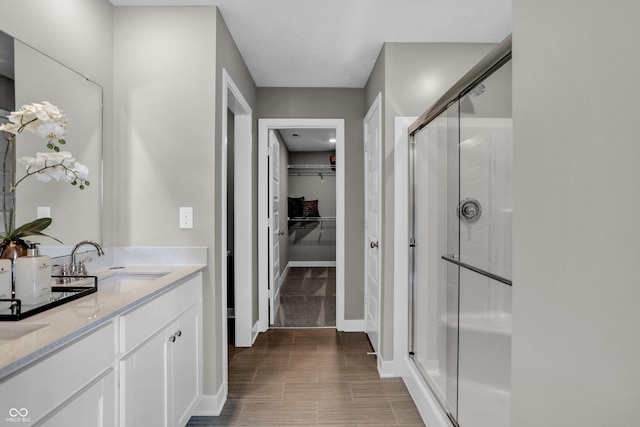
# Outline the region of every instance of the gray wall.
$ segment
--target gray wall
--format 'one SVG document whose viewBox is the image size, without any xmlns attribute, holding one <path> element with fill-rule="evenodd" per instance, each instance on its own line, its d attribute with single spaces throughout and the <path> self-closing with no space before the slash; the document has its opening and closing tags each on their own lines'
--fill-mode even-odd
<svg viewBox="0 0 640 427">
<path fill-rule="evenodd" d="M 383 142 L 382 187 L 382 237 L 380 246 L 382 259 L 382 323 L 381 330 L 382 356 L 384 360 L 393 360 L 393 337 L 394 249 L 394 236 L 396 232 L 406 233 L 407 230 L 394 230 L 394 173 L 394 120 L 396 116 L 419 116 L 493 48 L 494 44 L 468 43 L 385 43 L 365 88 L 367 110 L 379 92 L 382 91 Z"/>
<path fill-rule="evenodd" d="M 113 227 L 114 209 L 108 209 L 116 204 L 113 186 L 113 151 L 112 147 L 113 135 L 113 8 L 109 2 L 98 0 L 62 0 L 54 2 L 46 0 L 33 0 L 26 2 L 19 0 L 3 0 L 0 9 L 0 29 L 73 69 L 89 77 L 103 87 L 103 140 L 104 144 L 103 159 L 104 204 L 103 217 L 103 242 L 107 247 L 113 244 Z"/>
<path fill-rule="evenodd" d="M 364 264 L 363 253 L 364 231 L 363 226 L 364 216 L 363 207 L 364 203 L 363 194 L 364 188 L 363 143 L 364 89 L 318 88 L 258 88 L 258 97 L 257 110 L 259 118 L 345 118 L 345 180 L 346 184 L 345 199 L 345 209 L 346 213 L 345 230 L 347 235 L 345 253 L 345 320 L 364 318 L 364 297 L 363 278 Z"/>
<path fill-rule="evenodd" d="M 253 149 L 250 154 L 253 167 L 245 173 L 251 174 L 254 185 L 253 205 L 257 207 L 257 133 L 256 98 L 256 86 L 220 13 L 216 7 L 215 56 L 215 134 L 215 186 L 213 190 L 215 210 L 213 217 L 207 217 L 208 222 L 215 218 L 215 235 L 220 237 L 225 225 L 220 222 L 222 202 L 225 192 L 221 186 L 222 128 L 222 82 L 223 68 L 227 71 L 249 105 L 253 112 L 254 125 L 252 130 L 253 140 Z M 209 368 L 215 363 L 216 370 L 215 375 L 216 380 L 215 389 L 206 390 L 205 394 L 214 394 L 222 384 L 223 372 L 223 337 L 226 332 L 217 324 L 215 340 L 209 344 L 215 352 L 215 359 L 205 357 Z M 258 313 L 259 303 L 258 299 L 257 254 L 257 208 L 253 213 L 251 221 L 246 226 L 252 228 L 252 241 L 250 247 L 254 248 L 253 257 L 254 261 L 252 282 L 253 324 L 258 320 Z M 214 301 L 221 301 L 222 297 L 221 293 L 222 289 L 226 284 L 222 283 L 220 262 L 222 258 L 218 255 L 225 249 L 221 247 L 221 239 L 217 237 L 209 244 L 210 252 L 215 254 L 214 265 L 211 260 L 209 266 L 213 265 L 215 270 L 215 290 Z M 212 307 L 209 316 L 219 319 L 218 304 Z M 214 320 L 206 315 L 204 319 L 210 325 L 214 324 Z M 247 154 L 236 149 L 236 157 Z M 248 308 L 236 307 L 236 310 Z"/>
<path fill-rule="evenodd" d="M 216 73 L 216 7 L 121 7 L 115 9 L 114 32 L 115 55 L 114 59 L 116 162 L 114 166 L 117 178 L 114 184 L 118 193 L 117 213 L 116 246 L 204 246 L 218 250 L 214 230 L 214 172 L 216 125 L 213 119 L 221 111 L 214 109 L 216 93 L 212 78 Z M 220 306 L 219 301 L 221 282 L 214 272 L 219 252 L 209 250 L 208 255 L 209 268 L 204 275 L 204 394 L 215 394 L 222 377 L 215 361 L 221 358 Z M 192 206 L 194 210 L 194 229 L 178 229 L 176 215 L 180 206 Z M 175 112 L 189 110 L 187 117 Z M 186 167 L 190 173 L 182 173 Z"/>
<path fill-rule="evenodd" d="M 513 281 L 512 426 L 640 426 L 640 369 L 638 365 L 640 342 L 638 336 L 640 291 L 638 270 L 640 231 L 631 212 L 640 211 L 639 182 L 638 106 L 635 94 L 640 93 L 639 27 L 640 5 L 637 1 L 585 2 L 580 0 L 550 1 L 513 0 L 514 166 Z"/>
<path fill-rule="evenodd" d="M 227 70 L 251 106 L 255 105 L 255 86 L 216 7 L 128 7 L 115 9 L 115 82 L 116 142 L 115 185 L 118 196 L 116 244 L 124 246 L 208 246 L 208 269 L 204 276 L 204 393 L 209 396 L 217 393 L 223 378 L 223 332 L 221 322 L 222 304 L 221 256 L 227 249 L 220 246 L 220 236 L 226 224 L 221 224 L 221 208 L 226 189 L 221 188 L 222 68 Z M 176 215 L 180 206 L 192 206 L 194 210 L 194 229 L 177 228 Z M 257 297 L 257 281 L 254 277 L 254 288 Z M 254 314 L 257 319 L 257 300 Z M 175 114 L 187 110 L 188 114 Z"/>
<path fill-rule="evenodd" d="M 336 220 L 325 220 L 322 224 L 318 222 L 291 222 L 288 227 L 289 245 L 289 255 L 291 261 L 336 261 Z M 324 176 L 322 180 L 319 175 L 307 176 L 298 176 L 294 174 L 288 176 L 289 196 L 294 197 L 305 196 L 305 201 L 317 200 L 319 215 L 326 217 L 336 217 L 336 176 Z M 333 151 L 327 152 L 291 152 L 289 158 L 290 164 L 303 165 L 330 165 L 329 158 Z M 330 168 L 325 172 L 331 172 Z"/>
</svg>

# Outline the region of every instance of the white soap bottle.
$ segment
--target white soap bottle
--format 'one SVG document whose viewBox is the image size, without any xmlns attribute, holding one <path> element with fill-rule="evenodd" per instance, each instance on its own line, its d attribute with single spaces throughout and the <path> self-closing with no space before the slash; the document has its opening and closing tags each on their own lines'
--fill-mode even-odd
<svg viewBox="0 0 640 427">
<path fill-rule="evenodd" d="M 15 262 L 15 274 L 16 298 L 21 300 L 23 305 L 35 305 L 50 301 L 51 295 L 51 260 L 49 256 L 39 255 L 39 251 L 37 247 L 38 243 L 30 243 L 27 252 L 27 256 L 18 257 Z"/>
<path fill-rule="evenodd" d="M 13 298 L 12 293 L 12 270 L 11 266 L 12 262 L 10 259 L 0 259 L 0 299 L 9 299 Z M 0 304 L 0 310 L 8 308 L 11 306 L 11 302 L 2 301 Z"/>
</svg>

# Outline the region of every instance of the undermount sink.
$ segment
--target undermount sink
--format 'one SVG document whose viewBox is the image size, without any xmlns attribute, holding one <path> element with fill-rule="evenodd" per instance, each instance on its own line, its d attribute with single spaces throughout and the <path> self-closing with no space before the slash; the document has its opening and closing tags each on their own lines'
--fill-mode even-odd
<svg viewBox="0 0 640 427">
<path fill-rule="evenodd" d="M 166 272 L 140 272 L 122 271 L 115 274 L 99 280 L 97 288 L 105 291 L 122 293 L 131 291 L 140 286 L 163 277 L 170 273 Z"/>
<path fill-rule="evenodd" d="M 0 323 L 0 341 L 8 341 L 17 339 L 28 334 L 49 325 L 45 324 L 14 324 Z"/>
</svg>

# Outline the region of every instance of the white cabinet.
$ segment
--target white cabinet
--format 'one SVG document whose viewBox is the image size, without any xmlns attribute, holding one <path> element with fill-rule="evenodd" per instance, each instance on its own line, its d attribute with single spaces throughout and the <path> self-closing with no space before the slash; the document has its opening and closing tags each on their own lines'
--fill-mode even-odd
<svg viewBox="0 0 640 427">
<path fill-rule="evenodd" d="M 175 341 L 168 341 L 169 368 L 171 373 L 169 377 L 169 389 L 172 395 L 169 420 L 171 420 L 170 426 L 184 426 L 188 421 L 191 415 L 191 411 L 198 402 L 201 395 L 201 370 L 202 362 L 200 358 L 200 340 L 199 340 L 201 325 L 200 304 L 192 307 L 177 319 L 174 333 Z"/>
<path fill-rule="evenodd" d="M 115 412 L 114 408 L 115 398 L 115 375 L 112 369 L 86 387 L 77 395 L 44 420 L 43 425 L 47 427 L 110 427 L 115 425 Z"/>
<path fill-rule="evenodd" d="M 173 290 L 126 314 L 121 317 L 121 343 L 126 353 L 120 363 L 120 395 L 121 427 L 136 427 L 141 425 L 174 427 L 186 424 L 201 395 L 201 285 L 201 276 L 199 275 Z"/>
<path fill-rule="evenodd" d="M 6 422 L 51 427 L 87 426 L 96 427 L 185 426 L 195 409 L 202 394 L 202 274 L 198 273 L 167 291 L 159 293 L 147 301 L 110 320 L 61 347 L 46 353 L 18 372 L 0 380 L 0 420 L 6 417 Z"/>
<path fill-rule="evenodd" d="M 157 334 L 121 362 L 121 382 L 120 395 L 122 404 L 121 409 L 121 414 L 123 418 L 121 426 L 167 426 L 167 415 L 164 406 L 167 390 L 167 378 L 165 374 L 167 370 L 167 337 L 165 331 Z"/>
<path fill-rule="evenodd" d="M 3 381 L 0 385 L 0 413 L 3 418 L 12 418 L 6 422 L 33 425 L 40 422 L 47 426 L 114 426 L 116 417 L 115 398 L 116 393 L 113 368 L 115 353 L 115 326 L 112 321 L 37 362 L 25 370 Z"/>
</svg>

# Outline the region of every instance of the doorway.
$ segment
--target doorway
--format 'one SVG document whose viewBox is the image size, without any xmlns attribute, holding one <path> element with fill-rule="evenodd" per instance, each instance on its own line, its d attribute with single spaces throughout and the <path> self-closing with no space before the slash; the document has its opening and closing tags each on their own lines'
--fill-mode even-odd
<svg viewBox="0 0 640 427">
<path fill-rule="evenodd" d="M 288 128 L 269 131 L 271 152 L 269 164 L 271 185 L 269 199 L 272 207 L 268 213 L 273 217 L 270 248 L 279 248 L 270 252 L 271 284 L 270 324 L 274 327 L 336 327 L 336 276 L 335 272 L 336 260 L 336 140 L 334 128 Z M 275 179 L 275 170 L 279 171 L 279 177 Z"/>
<path fill-rule="evenodd" d="M 342 331 L 344 319 L 344 119 L 259 119 L 259 165 L 258 190 L 259 228 L 258 232 L 259 250 L 259 320 L 261 332 L 275 326 L 330 326 Z M 304 298 L 317 304 L 305 311 L 300 304 L 289 307 L 288 311 L 278 306 L 281 301 L 304 303 Z M 310 139 L 324 140 L 325 145 L 308 145 L 301 149 Z M 292 316 L 295 311 L 302 311 L 303 316 L 297 319 Z M 291 256 L 279 244 L 289 245 Z M 277 151 L 279 156 L 274 164 L 274 155 Z M 279 171 L 275 178 L 274 171 Z"/>
</svg>

